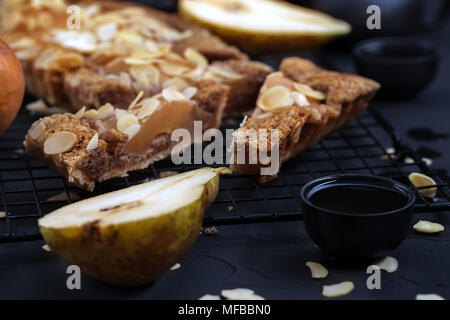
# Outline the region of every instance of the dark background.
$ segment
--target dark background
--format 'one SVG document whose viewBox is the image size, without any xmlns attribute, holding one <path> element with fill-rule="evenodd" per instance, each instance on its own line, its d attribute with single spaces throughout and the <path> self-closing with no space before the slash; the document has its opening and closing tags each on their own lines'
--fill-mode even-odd
<svg viewBox="0 0 450 320">
<path fill-rule="evenodd" d="M 417 293 L 436 293 L 450 300 L 450 231 L 446 230 L 436 235 L 424 235 L 412 231 L 403 244 L 391 254 L 399 260 L 399 270 L 392 274 L 382 273 L 382 289 L 369 291 L 366 287 L 366 266 L 339 266 L 327 261 L 309 239 L 301 221 L 273 223 L 219 226 L 220 233 L 214 236 L 201 235 L 192 249 L 182 261 L 180 269 L 169 272 L 153 285 L 132 289 L 122 289 L 111 287 L 86 276 L 82 276 L 82 290 L 69 291 L 66 287 L 66 267 L 56 256 L 41 249 L 43 241 L 4 244 L 0 244 L 0 298 L 6 299 L 75 298 L 196 299 L 206 293 L 219 294 L 221 289 L 243 287 L 252 289 L 268 299 L 320 299 L 322 285 L 348 280 L 355 282 L 355 290 L 343 299 L 414 299 Z M 448 59 L 450 52 L 450 24 L 449 23 L 431 33 L 420 35 L 434 42 L 441 57 L 439 72 L 434 82 L 413 100 L 401 102 L 390 102 L 377 100 L 372 103 L 395 127 L 404 141 L 427 157 L 432 157 L 434 161 L 433 168 L 440 170 L 446 175 L 450 167 L 450 149 L 448 138 L 450 134 L 450 63 Z M 347 50 L 328 49 L 325 54 L 340 70 L 354 72 L 351 59 Z M 306 260 L 322 261 L 331 272 L 325 280 L 312 280 L 304 264 Z M 449 226 L 450 212 L 414 214 L 414 222 L 420 219 L 430 220 Z M 165 3 L 158 1 L 160 6 Z"/>
</svg>

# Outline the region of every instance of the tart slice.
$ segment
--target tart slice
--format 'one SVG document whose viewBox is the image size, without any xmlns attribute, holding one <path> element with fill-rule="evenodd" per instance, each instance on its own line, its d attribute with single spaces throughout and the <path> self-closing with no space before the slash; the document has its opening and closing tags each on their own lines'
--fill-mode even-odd
<svg viewBox="0 0 450 320">
<path fill-rule="evenodd" d="M 193 133 L 194 121 L 201 121 L 203 130 L 219 127 L 227 95 L 227 87 L 205 79 L 194 86 L 188 87 L 182 92 L 172 88 L 163 89 L 162 93 L 149 98 L 142 99 L 142 93 L 125 109 L 117 108 L 108 102 L 97 110 L 93 109 L 87 111 L 83 108 L 75 114 L 58 114 L 43 118 L 33 123 L 26 136 L 24 145 L 29 153 L 55 169 L 72 183 L 81 188 L 92 191 L 97 183 L 111 178 L 125 176 L 127 172 L 145 168 L 154 162 L 168 157 L 175 146 L 183 148 L 188 145 L 179 145 L 179 141 L 171 139 L 172 131 L 181 128 Z"/>
<path fill-rule="evenodd" d="M 109 102 L 118 108 L 126 108 L 140 91 L 144 91 L 144 98 L 160 93 L 163 89 L 175 85 L 179 91 L 187 87 L 186 82 L 208 80 L 229 86 L 234 98 L 227 103 L 226 111 L 235 111 L 250 107 L 265 78 L 271 71 L 270 67 L 260 63 L 251 61 L 237 49 L 228 45 L 204 29 L 185 21 L 176 15 L 167 14 L 136 4 L 112 1 L 83 1 L 75 3 L 79 9 L 79 26 L 76 25 L 76 12 L 71 15 L 65 12 L 71 1 L 27 1 L 5 1 L 0 9 L 0 35 L 12 48 L 22 63 L 29 92 L 53 105 L 64 106 L 75 112 L 84 106 L 88 108 L 98 108 Z"/>
<path fill-rule="evenodd" d="M 285 58 L 280 67 L 281 71 L 271 74 L 266 80 L 260 91 L 256 108 L 253 113 L 234 134 L 234 162 L 231 167 L 233 171 L 243 174 L 260 175 L 260 182 L 266 182 L 276 177 L 280 164 L 316 143 L 330 132 L 337 129 L 354 118 L 365 108 L 380 86 L 374 81 L 355 75 L 345 74 L 324 70 L 307 60 L 299 58 Z M 260 157 L 261 154 L 267 156 L 278 163 L 264 163 Z M 276 169 L 270 173 L 261 175 L 262 169 L 271 167 Z M 270 140 L 276 131 L 278 139 Z M 257 158 L 251 159 L 251 155 Z"/>
</svg>

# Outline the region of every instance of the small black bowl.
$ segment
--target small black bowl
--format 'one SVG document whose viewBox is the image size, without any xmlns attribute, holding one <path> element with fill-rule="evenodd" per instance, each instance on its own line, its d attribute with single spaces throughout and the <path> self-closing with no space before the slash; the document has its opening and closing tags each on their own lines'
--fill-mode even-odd
<svg viewBox="0 0 450 320">
<path fill-rule="evenodd" d="M 302 188 L 301 193 L 303 212 L 303 218 L 307 232 L 315 244 L 330 258 L 343 261 L 366 261 L 387 255 L 391 251 L 399 246 L 409 232 L 415 199 L 414 192 L 403 184 L 391 179 L 372 175 L 344 174 L 324 177 L 309 182 Z"/>
<path fill-rule="evenodd" d="M 405 99 L 414 97 L 432 81 L 436 74 L 438 63 L 438 58 L 434 46 L 428 41 L 422 39 L 418 39 L 397 37 L 388 37 L 384 38 L 376 38 L 360 42 L 354 47 L 353 52 L 355 63 L 358 73 L 369 78 L 373 79 L 381 84 L 380 96 L 396 99 Z"/>
</svg>

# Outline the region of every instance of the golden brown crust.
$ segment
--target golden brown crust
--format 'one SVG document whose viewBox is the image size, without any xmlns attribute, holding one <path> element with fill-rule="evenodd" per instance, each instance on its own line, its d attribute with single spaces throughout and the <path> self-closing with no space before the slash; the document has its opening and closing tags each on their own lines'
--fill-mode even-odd
<svg viewBox="0 0 450 320">
<path fill-rule="evenodd" d="M 270 87 L 281 86 L 295 91 L 294 82 L 311 87 L 324 95 L 322 102 L 314 98 L 309 98 L 309 105 L 299 106 L 296 102 L 292 105 L 277 108 L 271 111 L 266 111 L 258 107 L 253 114 L 234 135 L 235 161 L 231 167 L 233 171 L 243 174 L 259 175 L 262 166 L 260 162 L 253 164 L 248 163 L 249 149 L 261 149 L 257 139 L 248 139 L 248 132 L 261 129 L 266 130 L 278 129 L 280 134 L 279 145 L 279 156 L 280 164 L 295 155 L 316 143 L 326 135 L 350 121 L 366 108 L 368 102 L 375 94 L 379 87 L 377 82 L 355 75 L 342 74 L 321 69 L 308 60 L 297 58 L 288 58 L 282 61 L 281 68 L 282 72 L 275 73 L 269 76 L 262 88 L 260 95 L 267 91 Z M 246 152 L 245 164 L 236 161 L 238 148 L 245 148 Z M 266 182 L 276 177 L 276 175 L 270 175 L 260 176 L 260 182 Z"/>
<path fill-rule="evenodd" d="M 92 191 L 96 183 L 115 177 L 121 177 L 131 171 L 145 168 L 152 163 L 160 160 L 170 155 L 172 149 L 178 142 L 171 141 L 169 132 L 164 132 L 157 135 L 152 141 L 146 142 L 149 146 L 144 150 L 128 151 L 126 147 L 129 140 L 128 135 L 118 129 L 117 116 L 113 111 L 110 116 L 105 117 L 86 115 L 58 114 L 43 118 L 35 122 L 30 129 L 25 139 L 25 147 L 29 153 L 55 169 L 72 183 L 81 188 Z M 197 94 L 189 101 L 193 105 L 192 114 L 192 121 L 198 120 L 202 121 L 202 130 L 219 127 L 227 94 L 227 87 L 210 81 L 203 81 L 198 84 Z M 70 150 L 55 154 L 47 154 L 44 147 L 48 138 L 63 131 L 72 132 L 76 137 L 76 143 Z M 87 148 L 91 140 L 97 133 L 98 145 L 89 150 Z M 132 109 L 128 114 L 138 114 L 145 104 L 143 102 Z M 142 127 L 146 120 L 142 119 Z"/>
</svg>

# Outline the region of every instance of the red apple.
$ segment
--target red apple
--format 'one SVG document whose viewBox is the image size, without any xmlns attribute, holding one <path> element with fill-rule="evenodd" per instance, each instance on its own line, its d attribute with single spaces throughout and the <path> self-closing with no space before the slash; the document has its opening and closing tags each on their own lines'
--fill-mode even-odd
<svg viewBox="0 0 450 320">
<path fill-rule="evenodd" d="M 0 39 L 0 135 L 7 129 L 15 118 L 21 106 L 24 94 L 25 86 L 25 81 L 21 65 L 14 53 L 8 46 L 8 45 Z"/>
</svg>

